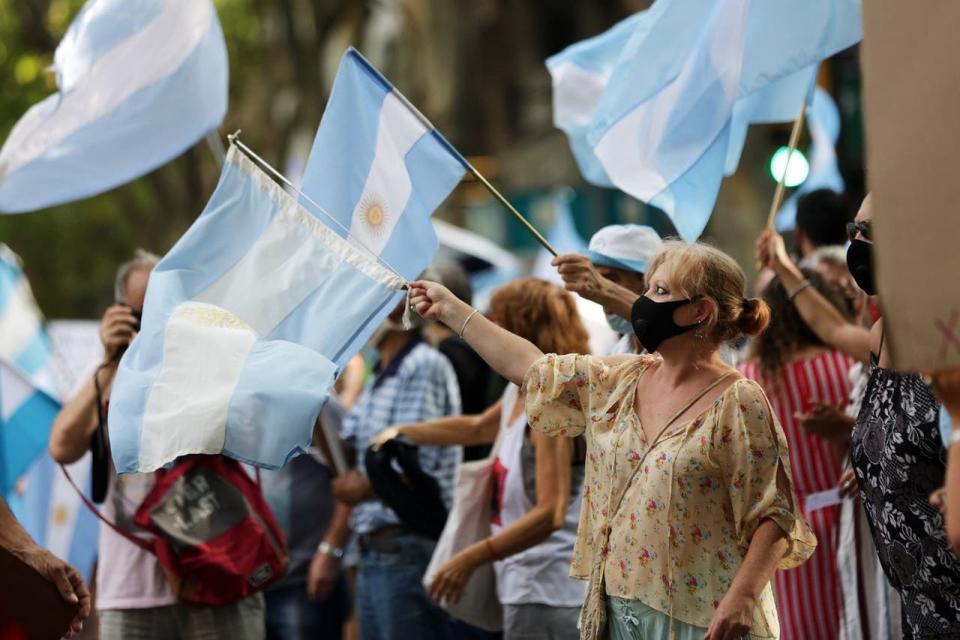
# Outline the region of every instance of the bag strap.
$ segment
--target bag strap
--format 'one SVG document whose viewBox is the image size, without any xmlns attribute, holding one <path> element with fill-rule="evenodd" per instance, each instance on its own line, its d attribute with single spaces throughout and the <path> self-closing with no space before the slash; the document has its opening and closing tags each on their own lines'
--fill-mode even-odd
<svg viewBox="0 0 960 640">
<path fill-rule="evenodd" d="M 80 490 L 64 465 L 60 464 L 61 469 L 68 482 L 78 495 L 84 504 L 98 519 L 109 527 L 118 534 L 142 549 L 154 554 L 153 546 L 122 529 L 114 523 L 106 519 L 91 500 Z"/>
<path fill-rule="evenodd" d="M 660 439 L 669 427 L 673 424 L 685 413 L 708 393 L 719 385 L 724 380 L 731 376 L 735 372 L 729 372 L 720 376 L 702 390 L 669 419 L 659 431 L 638 462 L 619 497 L 617 503 L 611 511 L 608 521 L 612 519 L 619 509 L 628 490 L 636 476 L 647 456 L 657 445 Z"/>
</svg>

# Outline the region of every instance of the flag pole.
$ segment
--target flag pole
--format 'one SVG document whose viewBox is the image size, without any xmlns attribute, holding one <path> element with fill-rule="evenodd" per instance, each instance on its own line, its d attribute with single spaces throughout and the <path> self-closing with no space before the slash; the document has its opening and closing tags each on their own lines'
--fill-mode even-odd
<svg viewBox="0 0 960 640">
<path fill-rule="evenodd" d="M 798 114 L 794 122 L 789 141 L 788 151 L 783 172 L 778 182 L 774 197 L 768 215 L 767 224 L 767 228 L 773 228 L 775 221 L 776 215 L 781 206 L 785 192 L 785 183 L 791 159 L 798 145 L 807 106 L 806 99 L 801 106 Z"/>
<path fill-rule="evenodd" d="M 520 212 L 516 210 L 508 200 L 471 164 L 467 163 L 470 172 L 516 219 L 549 253 L 556 257 L 559 254 L 549 242 Z"/>
<path fill-rule="evenodd" d="M 393 93 L 423 124 L 426 128 L 432 132 L 443 146 L 453 155 L 457 158 L 467 171 L 477 179 L 488 191 L 544 248 L 554 256 L 558 255 L 557 251 L 521 213 L 456 149 L 416 107 L 396 88 L 392 88 Z M 377 70 L 370 67 L 373 72 L 380 75 Z M 365 64 L 370 65 L 364 60 Z"/>
</svg>

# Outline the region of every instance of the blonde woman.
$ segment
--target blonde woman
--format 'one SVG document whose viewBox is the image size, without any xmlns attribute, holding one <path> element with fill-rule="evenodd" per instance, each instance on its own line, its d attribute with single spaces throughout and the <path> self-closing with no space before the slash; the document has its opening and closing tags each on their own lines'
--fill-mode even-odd
<svg viewBox="0 0 960 640">
<path fill-rule="evenodd" d="M 420 314 L 456 329 L 492 367 L 525 390 L 527 418 L 532 427 L 553 435 L 587 435 L 588 453 L 584 499 L 571 573 L 590 582 L 580 630 L 582 637 L 700 640 L 779 637 L 779 626 L 770 583 L 775 569 L 797 566 L 812 554 L 816 542 L 799 510 L 792 486 L 786 440 L 761 388 L 723 363 L 718 353 L 719 346 L 744 334 L 759 335 L 768 324 L 769 310 L 763 301 L 744 299 L 744 273 L 728 255 L 706 245 L 669 242 L 652 261 L 647 272 L 647 293 L 633 304 L 632 319 L 639 341 L 653 355 L 598 358 L 575 354 L 546 356 L 534 345 L 484 319 L 437 284 L 414 282 L 411 303 Z M 628 314 L 629 298 L 616 313 Z"/>
</svg>

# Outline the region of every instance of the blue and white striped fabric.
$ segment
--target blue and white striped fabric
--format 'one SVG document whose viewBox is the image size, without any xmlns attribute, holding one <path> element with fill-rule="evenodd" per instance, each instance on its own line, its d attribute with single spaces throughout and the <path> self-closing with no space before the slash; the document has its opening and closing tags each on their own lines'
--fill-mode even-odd
<svg viewBox="0 0 960 640">
<path fill-rule="evenodd" d="M 429 218 L 461 179 L 468 166 L 463 158 L 394 88 L 377 70 L 354 49 L 350 48 L 344 54 L 304 173 L 302 191 L 340 223 L 330 227 L 358 246 L 373 253 L 407 279 L 415 279 L 431 261 L 438 248 L 438 241 Z"/>
<path fill-rule="evenodd" d="M 0 242 L 0 360 L 9 364 L 27 376 L 32 384 L 52 394 L 54 391 L 47 367 L 52 353 L 51 345 L 43 326 L 43 317 L 34 299 L 30 284 L 23 272 L 19 257 L 5 245 Z"/>
<path fill-rule="evenodd" d="M 46 450 L 51 426 L 60 408 L 59 404 L 53 397 L 34 386 L 25 375 L 5 362 L 0 361 L 0 495 L 5 495 L 11 491 L 20 477 L 25 473 L 33 462 Z"/>
<path fill-rule="evenodd" d="M 71 564 L 81 572 L 87 582 L 91 580 L 98 549 L 99 535 L 99 522 L 95 515 L 83 505 L 72 486 L 68 483 L 59 466 L 46 452 L 32 466 L 26 476 L 26 491 L 23 497 L 21 524 L 37 543 Z M 84 488 L 89 499 L 91 457 L 89 453 L 66 468 L 79 487 Z"/>
<path fill-rule="evenodd" d="M 0 150 L 0 212 L 13 213 L 31 211 L 101 193 L 140 176 L 174 158 L 221 123 L 227 108 L 228 71 L 226 47 L 212 0 L 89 0 L 71 25 L 57 49 L 54 60 L 58 91 L 33 107 L 18 122 Z"/>
<path fill-rule="evenodd" d="M 401 299 L 404 282 L 331 231 L 233 146 L 229 151 L 218 185 L 203 213 L 152 272 L 144 307 L 141 331 L 122 358 L 111 395 L 109 419 L 112 455 L 118 472 L 151 472 L 183 455 L 192 453 L 223 454 L 263 467 L 280 468 L 293 453 L 307 448 L 316 419 L 339 370 Z"/>
<path fill-rule="evenodd" d="M 801 3 L 785 0 L 657 0 L 650 9 L 625 20 L 601 36 L 576 44 L 546 61 L 554 83 L 554 123 L 566 132 L 586 180 L 602 186 L 614 186 L 667 212 L 682 237 L 690 242 L 700 236 L 710 216 L 723 175 L 735 171 L 749 124 L 792 120 L 812 88 L 819 61 L 857 42 L 861 37 L 860 0 L 813 0 Z"/>
<path fill-rule="evenodd" d="M 798 199 L 804 194 L 819 189 L 830 189 L 839 193 L 844 192 L 845 184 L 838 166 L 835 145 L 840 133 L 840 115 L 836 104 L 828 92 L 817 86 L 807 114 L 807 125 L 811 136 L 810 159 L 810 171 L 808 177 L 794 192 L 776 215 L 776 229 L 781 232 L 789 231 L 795 229 Z"/>
<path fill-rule="evenodd" d="M 0 244 L 0 495 L 7 495 L 19 478 L 46 448 L 50 428 L 60 406 L 52 396 L 54 390 L 49 368 L 51 357 L 51 345 L 44 329 L 42 315 L 34 299 L 29 283 L 22 270 L 19 258 L 6 245 Z"/>
</svg>

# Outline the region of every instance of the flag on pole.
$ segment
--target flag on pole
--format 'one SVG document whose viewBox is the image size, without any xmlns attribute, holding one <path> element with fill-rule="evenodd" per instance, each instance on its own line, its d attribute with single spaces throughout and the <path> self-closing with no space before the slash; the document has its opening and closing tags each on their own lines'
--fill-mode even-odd
<svg viewBox="0 0 960 640">
<path fill-rule="evenodd" d="M 25 477 L 25 490 L 22 495 L 20 521 L 35 541 L 80 570 L 87 582 L 91 580 L 98 549 L 99 521 L 82 503 L 80 499 L 48 452 L 44 452 L 30 468 Z M 48 367 L 59 399 L 69 399 L 87 382 L 102 360 L 103 351 L 99 336 L 99 322 L 82 320 L 50 321 L 47 327 L 47 334 L 53 346 L 53 354 Z M 66 466 L 74 481 L 90 497 L 91 454 L 87 453 L 80 460 Z"/>
<path fill-rule="evenodd" d="M 27 111 L 13 129 L 0 151 L 0 212 L 13 213 L 31 211 L 101 193 L 139 177 L 174 158 L 222 123 L 227 104 L 228 75 L 226 47 L 212 0 L 89 0 L 70 26 L 53 57 L 58 91 Z"/>
<path fill-rule="evenodd" d="M 84 506 L 58 465 L 48 453 L 44 453 L 31 467 L 26 476 L 26 489 L 22 501 L 22 525 L 36 542 L 79 570 L 87 583 L 91 580 L 98 549 L 99 535 L 99 522 L 94 514 Z M 79 461 L 65 466 L 77 486 L 84 489 L 88 499 L 90 495 L 91 456 L 88 451 Z"/>
<path fill-rule="evenodd" d="M 429 265 L 438 247 L 437 237 L 430 222 L 430 216 L 459 182 L 468 166 L 467 162 L 397 90 L 356 49 L 350 48 L 344 54 L 304 172 L 302 191 L 338 221 L 331 228 L 358 246 L 373 253 L 407 279 L 414 279 Z"/>
<path fill-rule="evenodd" d="M 794 192 L 777 214 L 776 227 L 778 231 L 783 232 L 795 229 L 798 199 L 804 194 L 820 189 L 829 189 L 839 193 L 844 192 L 845 184 L 838 166 L 835 144 L 838 139 L 840 130 L 840 115 L 836 104 L 828 92 L 818 86 L 814 93 L 812 102 L 806 120 L 811 139 L 810 156 L 810 169 L 808 177 Z"/>
<path fill-rule="evenodd" d="M 34 386 L 41 387 L 49 393 L 54 393 L 51 380 L 46 369 L 51 355 L 51 346 L 43 325 L 43 316 L 34 298 L 29 282 L 23 272 L 19 257 L 5 245 L 0 242 L 0 361 L 6 362 L 26 376 Z"/>
<path fill-rule="evenodd" d="M 111 395 L 109 414 L 111 449 L 116 468 L 120 472 L 151 472 L 185 454 L 224 454 L 262 467 L 279 468 L 297 451 L 307 449 L 315 421 L 339 371 L 401 299 L 404 281 L 330 230 L 234 146 L 230 147 L 218 185 L 203 213 L 153 271 L 144 306 L 141 331 L 122 358 Z"/>
<path fill-rule="evenodd" d="M 26 376 L 5 362 L 0 360 L 0 495 L 5 495 L 11 491 L 20 477 L 25 473 L 37 457 L 46 450 L 51 426 L 60 408 L 59 403 L 50 395 L 34 386 Z"/>
<path fill-rule="evenodd" d="M 784 0 L 657 0 L 649 10 L 628 18 L 603 35 L 575 45 L 546 61 L 554 82 L 554 123 L 567 133 L 586 180 L 602 186 L 614 186 L 667 212 L 684 240 L 698 239 L 709 219 L 723 175 L 735 172 L 749 124 L 792 120 L 811 91 L 819 61 L 856 43 L 861 37 L 860 0 L 813 0 L 801 3 Z"/>
</svg>

